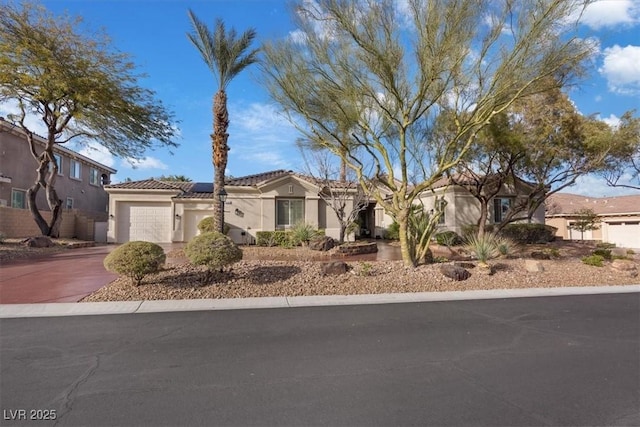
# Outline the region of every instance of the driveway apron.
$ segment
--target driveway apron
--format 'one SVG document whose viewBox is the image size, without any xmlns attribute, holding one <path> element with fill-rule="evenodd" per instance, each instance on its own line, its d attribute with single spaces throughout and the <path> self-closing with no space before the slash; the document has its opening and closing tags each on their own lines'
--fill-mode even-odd
<svg viewBox="0 0 640 427">
<path fill-rule="evenodd" d="M 3 262 L 0 268 L 0 304 L 17 304 L 63 302 L 76 302 L 114 280 L 117 276 L 105 270 L 103 263 L 105 256 L 116 247 L 114 245 L 70 250 L 49 256 L 7 261 Z"/>
</svg>

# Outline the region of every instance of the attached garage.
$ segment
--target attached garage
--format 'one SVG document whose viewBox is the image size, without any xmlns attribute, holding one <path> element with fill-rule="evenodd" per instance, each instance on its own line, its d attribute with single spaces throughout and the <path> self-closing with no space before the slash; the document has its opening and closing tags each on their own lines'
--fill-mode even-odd
<svg viewBox="0 0 640 427">
<path fill-rule="evenodd" d="M 116 238 L 117 243 L 122 243 L 130 241 L 143 240 L 158 243 L 168 243 L 172 241 L 172 210 L 171 203 L 153 202 L 121 202 L 117 204 L 116 213 L 116 224 L 117 229 Z"/>
<path fill-rule="evenodd" d="M 608 233 L 607 242 L 614 243 L 619 247 L 639 249 L 640 247 L 640 221 L 636 220 L 631 220 L 629 221 L 623 221 L 607 222 L 607 229 Z"/>
</svg>

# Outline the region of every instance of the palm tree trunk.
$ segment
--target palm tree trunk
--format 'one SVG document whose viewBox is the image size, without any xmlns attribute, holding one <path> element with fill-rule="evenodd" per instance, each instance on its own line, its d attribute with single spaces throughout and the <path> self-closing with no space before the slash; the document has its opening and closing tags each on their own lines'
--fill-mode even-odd
<svg viewBox="0 0 640 427">
<path fill-rule="evenodd" d="M 214 174 L 214 199 L 213 203 L 214 209 L 214 223 L 217 230 L 223 230 L 223 214 L 222 209 L 224 209 L 218 197 L 219 192 L 224 189 L 225 183 L 225 172 L 228 160 L 228 152 L 229 148 L 227 144 L 228 136 L 227 132 L 229 124 L 226 92 L 221 89 L 215 94 L 213 106 L 214 126 L 214 133 L 212 136 L 212 143 Z"/>
</svg>

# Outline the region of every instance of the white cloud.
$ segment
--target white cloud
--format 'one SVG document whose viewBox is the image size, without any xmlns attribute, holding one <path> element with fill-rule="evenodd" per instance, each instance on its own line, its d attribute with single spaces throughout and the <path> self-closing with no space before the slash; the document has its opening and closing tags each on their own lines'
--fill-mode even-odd
<svg viewBox="0 0 640 427">
<path fill-rule="evenodd" d="M 563 192 L 577 194 L 593 197 L 608 197 L 632 194 L 637 194 L 637 190 L 620 187 L 614 187 L 608 186 L 604 178 L 596 175 L 586 175 L 586 176 L 579 177 L 574 185 L 561 191 Z M 619 181 L 619 184 L 632 184 L 632 176 L 629 174 L 624 174 Z"/>
<path fill-rule="evenodd" d="M 634 94 L 640 92 L 640 46 L 635 46 L 629 45 L 625 47 L 614 45 L 614 46 L 604 49 L 603 54 L 604 57 L 603 64 L 599 71 L 607 80 L 609 88 L 612 92 L 624 94 Z"/>
<path fill-rule="evenodd" d="M 589 5 L 584 11 L 579 22 L 593 29 L 598 30 L 607 27 L 611 28 L 623 25 L 633 25 L 640 22 L 640 5 L 637 1 L 631 0 L 600 0 Z"/>
<path fill-rule="evenodd" d="M 602 121 L 609 125 L 609 126 L 613 128 L 617 128 L 620 123 L 620 118 L 613 114 L 609 114 L 611 115 L 608 117 L 600 117 L 598 114 L 598 120 Z"/>
<path fill-rule="evenodd" d="M 46 136 L 48 132 L 47 128 L 41 118 L 34 114 L 27 114 L 25 120 L 25 124 L 29 130 L 41 136 Z M 8 100 L 0 103 L 0 116 L 5 117 L 10 122 L 12 122 L 10 115 L 19 115 L 20 111 L 18 102 L 14 100 Z"/>
<path fill-rule="evenodd" d="M 101 145 L 95 142 L 90 142 L 85 144 L 80 148 L 78 150 L 79 153 L 109 167 L 113 167 L 115 164 L 115 157 L 110 153 L 108 149 Z"/>
<path fill-rule="evenodd" d="M 128 158 L 122 162 L 122 167 L 129 169 L 136 169 L 147 170 L 152 169 L 163 170 L 167 170 L 168 166 L 160 160 L 156 158 L 152 157 L 145 157 L 141 159 Z"/>
</svg>

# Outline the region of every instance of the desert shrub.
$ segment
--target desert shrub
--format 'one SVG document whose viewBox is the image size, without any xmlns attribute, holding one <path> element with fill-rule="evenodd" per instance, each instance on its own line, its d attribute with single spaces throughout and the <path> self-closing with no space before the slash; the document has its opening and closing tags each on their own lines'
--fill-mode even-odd
<svg viewBox="0 0 640 427">
<path fill-rule="evenodd" d="M 124 244 L 118 247 L 108 254 L 103 263 L 105 268 L 109 271 L 129 277 L 136 286 L 140 285 L 143 279 L 146 275 L 158 272 L 164 263 L 166 258 L 162 247 L 154 243 L 143 241 L 133 241 Z"/>
<path fill-rule="evenodd" d="M 635 253 L 636 252 L 632 249 L 627 249 L 626 253 L 628 254 L 626 255 L 634 255 Z"/>
<path fill-rule="evenodd" d="M 311 239 L 317 235 L 317 229 L 313 225 L 303 222 L 297 222 L 290 230 L 291 243 L 294 245 L 298 245 L 300 244 L 304 245 L 308 243 Z"/>
<path fill-rule="evenodd" d="M 277 246 L 282 246 L 287 244 L 290 239 L 290 232 L 281 230 L 275 231 L 260 231 L 256 233 L 256 244 L 259 246 L 264 246 L 268 247 Z"/>
<path fill-rule="evenodd" d="M 392 223 L 387 229 L 384 234 L 384 238 L 390 240 L 398 240 L 399 238 L 399 224 L 395 221 L 392 222 Z"/>
<path fill-rule="evenodd" d="M 557 248 L 547 248 L 549 249 L 545 249 L 544 252 L 549 254 L 552 258 L 560 258 L 561 255 L 559 249 Z"/>
<path fill-rule="evenodd" d="M 513 254 L 517 250 L 517 245 L 514 241 L 507 237 L 502 235 L 495 235 L 495 243 L 497 250 L 501 256 L 508 256 Z"/>
<path fill-rule="evenodd" d="M 463 239 L 459 235 L 453 231 L 444 231 L 435 234 L 435 239 L 438 244 L 444 246 L 448 247 L 455 246 L 459 245 L 463 243 Z"/>
<path fill-rule="evenodd" d="M 471 235 L 467 236 L 466 245 L 466 249 L 470 251 L 481 263 L 485 263 L 489 260 L 499 256 L 500 252 L 498 246 L 497 236 L 491 233 L 485 233 L 481 238 L 476 235 Z"/>
<path fill-rule="evenodd" d="M 607 260 L 611 260 L 612 258 L 612 253 L 610 249 L 608 249 L 598 248 L 593 251 L 593 255 L 597 255 L 602 257 L 603 259 Z"/>
<path fill-rule="evenodd" d="M 557 228 L 545 224 L 529 223 L 512 223 L 506 225 L 500 232 L 500 234 L 511 239 L 516 242 L 529 244 L 534 243 L 545 243 L 554 241 Z"/>
<path fill-rule="evenodd" d="M 185 254 L 192 264 L 206 266 L 208 270 L 219 270 L 242 259 L 242 252 L 229 237 L 217 232 L 208 232 L 195 237 L 187 243 L 184 249 Z"/>
<path fill-rule="evenodd" d="M 616 247 L 616 243 L 600 242 L 596 244 L 596 248 L 599 249 L 611 249 Z"/>
<path fill-rule="evenodd" d="M 214 217 L 205 217 L 199 222 L 197 226 L 198 230 L 202 233 L 215 232 L 220 232 L 214 225 Z M 230 227 L 228 223 L 224 223 L 223 230 L 225 235 L 229 234 Z"/>
<path fill-rule="evenodd" d="M 590 256 L 584 257 L 583 256 L 582 261 L 584 264 L 598 267 L 602 267 L 603 265 L 604 258 L 602 256 L 598 255 L 592 255 Z"/>
</svg>

